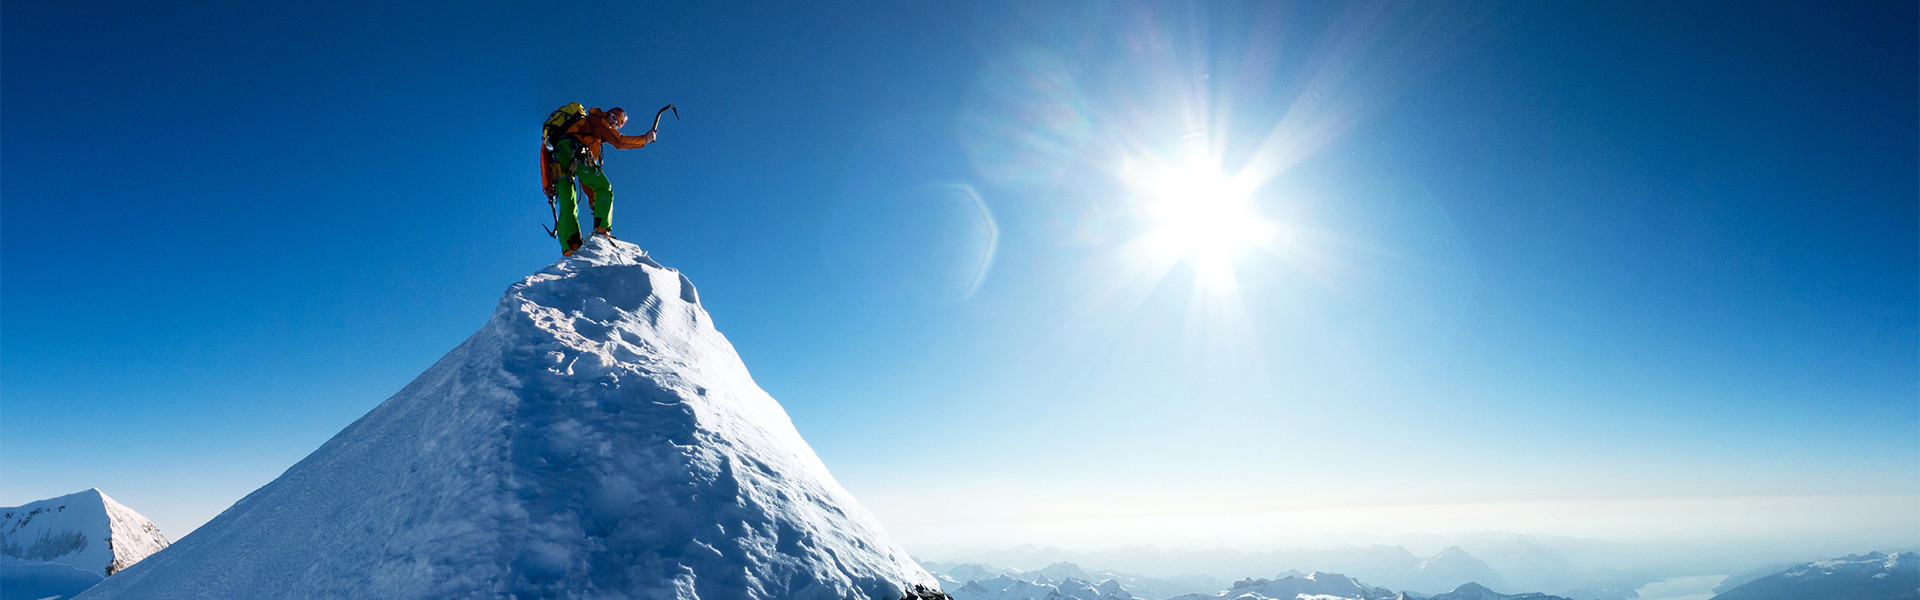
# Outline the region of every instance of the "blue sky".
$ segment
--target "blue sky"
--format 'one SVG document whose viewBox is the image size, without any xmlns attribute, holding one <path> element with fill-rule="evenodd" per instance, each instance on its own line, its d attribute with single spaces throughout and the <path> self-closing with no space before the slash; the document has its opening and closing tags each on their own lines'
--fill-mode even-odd
<svg viewBox="0 0 1920 600">
<path fill-rule="evenodd" d="M 655 147 L 610 154 L 618 233 L 691 276 L 722 330 L 830 467 L 910 549 L 985 545 L 1212 541 L 1282 545 L 1311 536 L 1481 529 L 1670 540 L 1750 540 L 1837 549 L 1920 540 L 1920 192 L 1915 8 L 1908 2 L 1840 6 L 1497 4 L 636 5 L 223 4 L 8 3 L 0 51 L 0 502 L 9 505 L 98 486 L 178 536 L 274 476 L 391 394 L 484 323 L 503 288 L 557 258 L 535 167 L 536 123 L 569 100 L 646 112 L 677 103 Z M 1213 184 L 1234 188 L 1231 222 L 1263 224 L 1258 236 L 1192 216 Z"/>
</svg>

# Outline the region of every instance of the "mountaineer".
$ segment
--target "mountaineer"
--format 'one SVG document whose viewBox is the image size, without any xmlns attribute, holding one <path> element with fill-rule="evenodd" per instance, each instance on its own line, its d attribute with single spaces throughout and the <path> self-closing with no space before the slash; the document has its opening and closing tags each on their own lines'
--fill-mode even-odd
<svg viewBox="0 0 1920 600">
<path fill-rule="evenodd" d="M 582 245 L 581 230 L 577 215 L 578 193 L 583 189 L 593 218 L 593 233 L 611 237 L 611 215 L 614 196 L 609 182 L 602 170 L 602 144 L 609 144 L 618 149 L 634 149 L 643 147 L 657 139 L 657 115 L 654 129 L 642 135 L 624 135 L 619 130 L 628 122 L 626 111 L 617 107 L 603 111 L 599 108 L 585 109 L 580 103 L 570 103 L 551 114 L 544 127 L 541 159 L 543 187 L 551 206 L 558 201 L 554 228 L 548 232 L 561 242 L 563 256 L 570 256 Z"/>
</svg>

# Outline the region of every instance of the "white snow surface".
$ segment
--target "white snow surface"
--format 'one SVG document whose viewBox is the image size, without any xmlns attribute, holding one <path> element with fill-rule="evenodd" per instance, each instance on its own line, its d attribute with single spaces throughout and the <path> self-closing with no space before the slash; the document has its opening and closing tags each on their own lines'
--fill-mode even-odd
<svg viewBox="0 0 1920 600">
<path fill-rule="evenodd" d="M 632 245 L 595 237 L 582 250 L 508 288 L 487 325 L 396 394 L 294 466 L 176 544 L 81 595 L 87 600 L 206 598 L 573 598 L 583 599 L 900 598 L 911 584 L 938 586 L 828 472 L 777 402 L 757 386 L 729 342 L 715 329 L 688 278 L 655 262 Z"/>
<path fill-rule="evenodd" d="M 168 546 L 169 542 L 150 520 L 93 488 L 89 490 L 14 507 L 0 508 L 0 566 L 60 565 L 104 577 L 128 567 Z"/>
</svg>

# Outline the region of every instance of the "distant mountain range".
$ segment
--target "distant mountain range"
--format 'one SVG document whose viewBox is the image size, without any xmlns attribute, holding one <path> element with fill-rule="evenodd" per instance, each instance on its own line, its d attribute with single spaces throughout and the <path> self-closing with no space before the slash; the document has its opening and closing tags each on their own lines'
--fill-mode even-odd
<svg viewBox="0 0 1920 600">
<path fill-rule="evenodd" d="M 1568 600 L 1539 593 L 1515 595 L 1499 594 L 1478 583 L 1466 583 L 1438 595 L 1393 590 L 1368 584 L 1343 574 L 1321 572 L 1284 574 L 1273 579 L 1249 578 L 1209 589 L 1171 594 L 1166 592 L 1194 586 L 1198 581 L 1179 583 L 1128 574 L 1105 571 L 1090 572 L 1072 563 L 1057 563 L 1036 571 L 1013 572 L 983 564 L 923 562 L 923 566 L 943 581 L 943 588 L 957 600 L 1392 600 Z M 1448 551 L 1420 563 L 1440 568 L 1459 562 L 1462 552 Z"/>
<path fill-rule="evenodd" d="M 1281 577 L 1315 572 L 1342 573 L 1388 588 L 1426 594 L 1444 593 L 1470 581 L 1506 590 L 1514 587 L 1504 575 L 1460 546 L 1449 546 L 1433 556 L 1421 557 L 1401 546 L 1374 545 L 1362 547 L 1265 552 L 1259 553 L 1259 565 L 1247 570 L 1255 572 L 1285 570 Z M 1107 578 L 1116 578 L 1129 585 L 1151 587 L 1157 592 L 1178 590 L 1174 594 L 1201 591 L 1209 593 L 1219 590 L 1223 580 L 1207 576 L 1180 576 L 1164 580 L 1109 571 L 1089 573 L 1068 571 L 1063 565 L 1074 565 L 1069 561 L 1056 561 L 1049 566 L 1029 573 L 1043 574 L 1055 582 L 1074 577 L 1096 582 Z M 1017 570 L 992 568 L 983 563 L 947 563 L 929 562 L 923 564 L 933 570 L 946 573 L 959 583 L 1001 575 L 1022 575 Z M 1566 563 L 1565 559 L 1535 546 L 1515 545 L 1515 549 L 1502 555 L 1503 559 L 1520 564 Z"/>
<path fill-rule="evenodd" d="M 1588 600 L 1628 600 L 1639 586 L 1676 574 L 1654 569 L 1597 569 L 1593 565 L 1630 563 L 1643 549 L 1601 540 L 1486 532 L 1471 532 L 1438 536 L 1405 536 L 1406 544 L 1442 549 L 1430 556 L 1419 555 L 1400 544 L 1282 550 L 1178 549 L 1138 546 L 1091 552 L 1076 552 L 1049 546 L 1026 545 L 997 551 L 979 551 L 950 555 L 961 563 L 1005 565 L 1018 568 L 955 577 L 962 582 L 1063 562 L 1092 565 L 1161 579 L 1179 575 L 1192 585 L 1197 575 L 1213 584 L 1201 589 L 1189 587 L 1180 593 L 1221 590 L 1220 584 L 1253 573 L 1343 573 L 1379 586 L 1425 594 L 1446 592 L 1471 581 L 1496 589 L 1535 590 Z"/>
<path fill-rule="evenodd" d="M 1096 584 L 1077 578 L 1071 578 L 1056 582 L 1043 578 L 1031 581 L 1003 575 L 992 579 L 971 581 L 957 587 L 948 586 L 944 589 L 957 600 L 1137 600 L 1135 596 L 1112 578 Z"/>
<path fill-rule="evenodd" d="M 1030 572 L 1001 568 L 983 563 L 944 563 L 923 560 L 922 565 L 943 582 L 943 587 L 957 600 L 1554 600 L 1632 597 L 1633 587 L 1617 587 L 1605 594 L 1529 592 L 1509 595 L 1482 581 L 1469 579 L 1436 593 L 1409 586 L 1374 585 L 1359 577 L 1324 571 L 1305 573 L 1290 571 L 1273 578 L 1245 578 L 1226 585 L 1205 575 L 1167 579 L 1110 571 L 1085 569 L 1072 562 L 1058 562 Z M 1874 552 L 1771 568 L 1770 572 L 1730 577 L 1711 600 L 1920 600 L 1920 552 L 1907 551 L 1888 553 Z M 1431 586 L 1459 577 L 1487 577 L 1486 581 L 1498 581 L 1501 575 L 1460 547 L 1450 547 L 1431 557 L 1420 558 L 1399 547 L 1375 546 L 1324 551 L 1319 558 L 1394 576 L 1396 581 Z"/>
<path fill-rule="evenodd" d="M 977 583 L 980 589 L 963 593 L 956 598 L 997 598 L 1001 595 L 984 595 L 983 591 L 999 592 L 1012 588 L 1026 590 L 1026 586 L 1016 585 L 1015 581 L 1058 588 L 1068 582 L 1115 582 L 1133 597 L 1155 600 L 1189 593 L 1204 592 L 1208 593 L 1225 588 L 1228 582 L 1208 576 L 1182 576 L 1159 578 L 1112 571 L 1088 570 L 1070 562 L 1059 562 L 1031 571 L 1005 569 L 982 563 L 943 563 L 935 561 L 921 561 L 922 565 L 942 581 L 942 588 L 950 592 Z M 1084 597 L 1079 600 L 1096 600 Z"/>
</svg>

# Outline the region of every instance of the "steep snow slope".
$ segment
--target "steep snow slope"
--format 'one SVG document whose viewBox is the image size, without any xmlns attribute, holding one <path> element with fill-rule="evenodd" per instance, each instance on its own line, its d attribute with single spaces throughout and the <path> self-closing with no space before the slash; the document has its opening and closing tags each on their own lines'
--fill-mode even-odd
<svg viewBox="0 0 1920 600">
<path fill-rule="evenodd" d="M 582 251 L 511 286 L 487 325 L 391 398 L 283 474 L 169 549 L 88 591 L 87 600 L 198 598 L 900 598 L 908 584 L 936 585 L 834 479 L 793 427 L 783 408 L 756 385 L 732 347 L 714 328 L 689 280 L 628 245 L 595 238 Z"/>
</svg>

